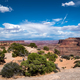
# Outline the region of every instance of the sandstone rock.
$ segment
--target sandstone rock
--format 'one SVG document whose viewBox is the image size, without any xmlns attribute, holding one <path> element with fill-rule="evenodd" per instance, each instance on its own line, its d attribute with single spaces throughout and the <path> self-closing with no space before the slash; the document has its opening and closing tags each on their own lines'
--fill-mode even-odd
<svg viewBox="0 0 80 80">
<path fill-rule="evenodd" d="M 55 48 L 59 50 L 62 56 L 63 55 L 68 55 L 72 54 L 76 56 L 77 55 L 79 55 L 80 57 L 80 38 L 70 38 L 63 40 L 59 40 L 59 42 L 57 46 Z"/>
</svg>

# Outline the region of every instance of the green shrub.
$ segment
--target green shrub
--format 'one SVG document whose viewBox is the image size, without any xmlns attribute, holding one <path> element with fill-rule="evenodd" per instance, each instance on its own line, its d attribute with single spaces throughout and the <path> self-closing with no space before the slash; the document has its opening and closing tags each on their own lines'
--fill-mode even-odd
<svg viewBox="0 0 80 80">
<path fill-rule="evenodd" d="M 46 57 L 43 56 L 36 53 L 32 53 L 28 55 L 28 60 L 24 61 L 21 63 L 21 67 L 25 74 L 25 76 L 31 76 L 39 74 L 43 74 L 51 72 L 56 69 L 55 66 L 55 64 L 53 62 L 49 61 L 46 60 Z"/>
<path fill-rule="evenodd" d="M 3 47 L 2 45 L 1 49 L 5 49 L 4 45 Z"/>
<path fill-rule="evenodd" d="M 61 54 L 59 53 L 61 52 L 56 49 L 54 49 L 54 53 L 58 55 Z"/>
<path fill-rule="evenodd" d="M 12 53 L 12 57 L 16 57 L 18 56 L 14 53 Z"/>
<path fill-rule="evenodd" d="M 3 53 L 7 53 L 6 49 L 3 49 L 2 53 L 3 51 Z"/>
<path fill-rule="evenodd" d="M 38 54 L 44 54 L 44 51 L 38 51 Z"/>
<path fill-rule="evenodd" d="M 80 60 L 78 60 L 73 63 L 80 63 Z"/>
<path fill-rule="evenodd" d="M 70 56 L 64 55 L 60 58 L 63 58 L 69 60 L 70 60 Z"/>
<path fill-rule="evenodd" d="M 6 64 L 5 64 L 2 70 L 1 69 L 1 74 L 4 78 L 5 77 L 9 78 L 16 74 L 18 74 L 21 70 L 20 71 L 20 66 L 16 63 L 11 62 Z"/>
<path fill-rule="evenodd" d="M 43 49 L 48 51 L 49 49 L 49 47 L 45 46 L 44 45 Z"/>
<path fill-rule="evenodd" d="M 30 43 L 29 45 L 31 48 L 35 47 L 33 48 L 37 48 L 37 45 L 34 43 Z"/>
<path fill-rule="evenodd" d="M 74 55 L 72 54 L 69 56 L 74 57 Z"/>
<path fill-rule="evenodd" d="M 80 59 L 80 56 L 76 56 L 75 59 Z"/>
<path fill-rule="evenodd" d="M 78 67 L 80 67 L 80 60 L 78 60 L 74 62 L 75 64 L 73 68 Z"/>
<path fill-rule="evenodd" d="M 48 52 L 48 54 L 45 54 L 46 58 L 47 58 L 51 61 L 54 61 L 55 63 L 57 56 L 58 55 Z"/>
<path fill-rule="evenodd" d="M 20 44 L 16 43 L 15 43 L 11 44 L 11 45 L 8 49 L 9 53 L 10 51 L 14 51 L 12 52 L 15 54 L 11 55 L 16 57 L 17 56 L 23 56 L 28 55 L 28 52 L 25 48 L 25 47 Z"/>
<path fill-rule="evenodd" d="M 5 55 L 1 50 L 0 53 L 0 63 L 2 62 L 6 62 L 4 60 Z"/>
</svg>

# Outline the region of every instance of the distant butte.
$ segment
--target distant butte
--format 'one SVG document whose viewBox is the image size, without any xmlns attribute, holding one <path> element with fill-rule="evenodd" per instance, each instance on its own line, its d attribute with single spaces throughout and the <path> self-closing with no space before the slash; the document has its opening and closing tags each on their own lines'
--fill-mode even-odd
<svg viewBox="0 0 80 80">
<path fill-rule="evenodd" d="M 59 40 L 59 41 L 56 47 L 54 48 L 57 48 L 61 53 L 61 55 L 68 55 L 72 54 L 76 56 L 78 56 L 79 55 L 80 57 L 80 37 L 78 38 L 70 38 L 63 40 Z"/>
</svg>

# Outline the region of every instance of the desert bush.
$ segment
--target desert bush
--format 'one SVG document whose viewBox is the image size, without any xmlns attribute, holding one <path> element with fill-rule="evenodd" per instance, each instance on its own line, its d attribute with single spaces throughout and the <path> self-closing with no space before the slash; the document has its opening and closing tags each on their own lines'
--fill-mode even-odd
<svg viewBox="0 0 80 80">
<path fill-rule="evenodd" d="M 43 49 L 48 51 L 49 49 L 49 47 L 45 46 L 44 45 Z"/>
<path fill-rule="evenodd" d="M 44 51 L 40 50 L 39 52 L 38 50 L 38 54 L 44 54 Z"/>
<path fill-rule="evenodd" d="M 5 55 L 1 50 L 0 53 L 0 63 L 2 62 L 6 62 L 4 60 Z"/>
<path fill-rule="evenodd" d="M 54 49 L 54 53 L 58 55 L 61 54 L 59 53 L 61 52 L 56 49 Z"/>
<path fill-rule="evenodd" d="M 56 69 L 55 66 L 55 64 L 53 62 L 49 61 L 46 60 L 46 57 L 43 56 L 36 53 L 32 53 L 28 55 L 28 60 L 22 62 L 21 65 L 23 72 L 24 70 L 25 76 L 31 76 L 39 74 L 43 74 L 51 72 Z"/>
<path fill-rule="evenodd" d="M 30 43 L 29 45 L 31 48 L 35 47 L 33 48 L 37 48 L 37 45 L 34 43 Z"/>
<path fill-rule="evenodd" d="M 5 64 L 2 70 L 1 69 L 1 74 L 4 78 L 5 77 L 9 78 L 16 74 L 20 73 L 21 69 L 20 71 L 20 66 L 16 63 L 11 62 L 6 64 Z"/>
<path fill-rule="evenodd" d="M 42 50 L 39 48 L 37 48 L 37 50 Z"/>
<path fill-rule="evenodd" d="M 80 67 L 80 60 L 78 60 L 74 62 L 75 64 L 73 68 L 78 67 Z"/>
<path fill-rule="evenodd" d="M 55 63 L 57 56 L 58 55 L 48 52 L 48 54 L 45 54 L 46 58 L 47 58 L 51 61 L 54 61 Z"/>
<path fill-rule="evenodd" d="M 74 55 L 72 54 L 69 56 L 74 57 Z"/>
<path fill-rule="evenodd" d="M 77 59 L 80 59 L 80 56 L 76 56 L 73 58 Z"/>
<path fill-rule="evenodd" d="M 6 49 L 4 48 L 2 52 L 5 53 L 7 53 Z"/>
<path fill-rule="evenodd" d="M 60 58 L 63 58 L 69 60 L 70 60 L 70 56 L 64 55 Z"/>
<path fill-rule="evenodd" d="M 28 52 L 25 48 L 25 47 L 20 44 L 16 43 L 15 43 L 11 44 L 11 45 L 8 49 L 8 51 L 13 51 L 12 57 L 13 55 L 13 57 L 16 56 L 14 57 L 19 56 L 23 56 L 28 55 Z"/>
<path fill-rule="evenodd" d="M 1 49 L 5 49 L 5 47 L 3 46 L 1 46 Z"/>
<path fill-rule="evenodd" d="M 80 63 L 80 60 L 78 60 L 73 63 Z"/>
</svg>

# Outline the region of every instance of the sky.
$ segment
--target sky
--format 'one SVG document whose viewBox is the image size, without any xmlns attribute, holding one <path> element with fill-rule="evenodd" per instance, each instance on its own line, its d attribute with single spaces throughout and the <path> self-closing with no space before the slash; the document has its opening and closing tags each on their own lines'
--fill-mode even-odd
<svg viewBox="0 0 80 80">
<path fill-rule="evenodd" d="M 0 40 L 54 40 L 65 39 L 71 37 L 80 37 L 80 0 L 0 0 Z"/>
</svg>

